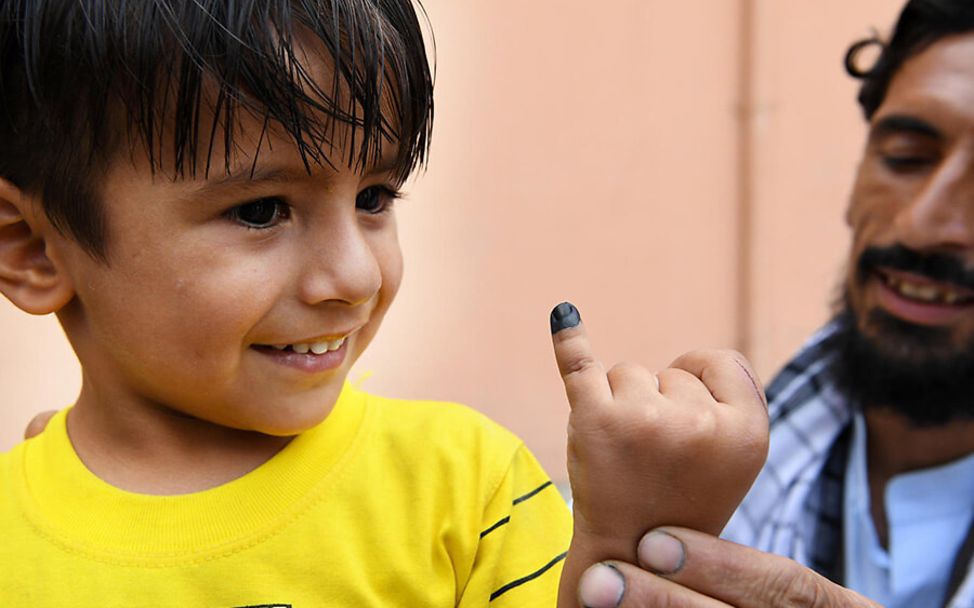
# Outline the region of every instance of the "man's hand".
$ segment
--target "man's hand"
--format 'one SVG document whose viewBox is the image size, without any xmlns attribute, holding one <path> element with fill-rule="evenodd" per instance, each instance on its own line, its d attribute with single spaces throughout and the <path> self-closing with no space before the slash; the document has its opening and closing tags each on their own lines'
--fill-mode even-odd
<svg viewBox="0 0 974 608">
<path fill-rule="evenodd" d="M 46 427 L 49 421 L 57 412 L 54 410 L 49 410 L 40 413 L 34 416 L 27 426 L 24 433 L 24 439 L 29 439 L 41 433 Z"/>
<path fill-rule="evenodd" d="M 588 608 L 642 608 L 660 606 L 680 606 L 686 608 L 732 607 L 737 608 L 880 608 L 878 604 L 832 582 L 789 559 L 765 553 L 689 529 L 667 527 L 652 531 L 641 540 L 637 549 L 639 563 L 646 570 L 621 562 L 602 563 L 591 567 L 583 574 L 579 588 L 579 601 Z"/>
</svg>

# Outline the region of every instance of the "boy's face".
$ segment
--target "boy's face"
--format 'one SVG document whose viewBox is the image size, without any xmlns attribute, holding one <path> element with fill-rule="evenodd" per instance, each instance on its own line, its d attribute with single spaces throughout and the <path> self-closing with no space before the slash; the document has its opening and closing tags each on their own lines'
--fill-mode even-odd
<svg viewBox="0 0 974 608">
<path fill-rule="evenodd" d="M 173 179 L 159 171 L 154 175 L 143 152 L 116 161 L 103 182 L 102 202 L 107 213 L 109 264 L 94 260 L 70 240 L 58 240 L 59 254 L 78 295 L 59 315 L 84 367 L 85 384 L 79 405 L 91 399 L 117 410 L 133 407 L 164 408 L 229 427 L 279 435 L 299 433 L 324 419 L 335 402 L 350 367 L 371 341 L 401 282 L 402 262 L 392 205 L 396 183 L 391 171 L 373 167 L 358 173 L 336 160 L 339 169 L 315 166 L 309 175 L 290 139 L 274 132 L 265 135 L 251 180 L 251 153 L 237 153 L 228 177 L 219 161 L 207 177 Z M 263 126 L 259 120 L 243 118 L 240 133 L 257 135 Z M 241 151 L 255 150 L 260 139 L 238 136 Z M 212 158 L 223 160 L 223 151 L 216 146 Z"/>
</svg>

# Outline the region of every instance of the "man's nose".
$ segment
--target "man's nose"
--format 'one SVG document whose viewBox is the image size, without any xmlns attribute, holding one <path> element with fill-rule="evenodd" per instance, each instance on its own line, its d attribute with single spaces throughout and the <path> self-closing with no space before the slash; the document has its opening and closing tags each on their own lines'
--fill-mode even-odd
<svg viewBox="0 0 974 608">
<path fill-rule="evenodd" d="M 953 157 L 946 159 L 928 178 L 912 199 L 897 215 L 896 222 L 899 237 L 903 245 L 916 250 L 962 250 L 974 248 L 974 155 L 967 153 L 958 153 Z"/>
<path fill-rule="evenodd" d="M 382 284 L 382 275 L 378 259 L 366 234 L 353 215 L 348 217 L 332 218 L 325 230 L 309 230 L 310 236 L 305 242 L 310 243 L 303 258 L 305 262 L 299 287 L 299 298 L 310 305 L 331 301 L 354 305 L 366 302 L 378 292 Z"/>
</svg>

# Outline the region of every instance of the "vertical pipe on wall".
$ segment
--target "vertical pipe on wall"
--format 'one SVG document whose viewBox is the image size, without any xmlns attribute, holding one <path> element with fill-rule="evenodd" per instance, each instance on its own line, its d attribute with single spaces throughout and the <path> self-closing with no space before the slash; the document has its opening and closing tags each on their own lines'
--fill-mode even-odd
<svg viewBox="0 0 974 608">
<path fill-rule="evenodd" d="M 753 279 L 752 241 L 753 235 L 753 202 L 754 186 L 753 163 L 754 69 L 755 0 L 739 0 L 737 89 L 736 96 L 737 129 L 736 158 L 737 188 L 735 200 L 737 210 L 736 241 L 737 249 L 736 253 L 737 283 L 735 323 L 735 348 L 748 356 L 752 356 Z"/>
</svg>

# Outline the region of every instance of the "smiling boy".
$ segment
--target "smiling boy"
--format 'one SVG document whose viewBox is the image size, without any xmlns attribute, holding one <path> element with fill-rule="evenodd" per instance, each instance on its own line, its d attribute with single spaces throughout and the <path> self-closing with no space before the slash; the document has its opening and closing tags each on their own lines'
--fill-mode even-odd
<svg viewBox="0 0 974 608">
<path fill-rule="evenodd" d="M 45 433 L 0 458 L 0 598 L 33 606 L 249 606 L 258 605 L 551 606 L 561 589 L 560 606 L 574 605 L 574 588 L 584 566 L 609 557 L 631 558 L 637 534 L 662 520 L 719 530 L 761 463 L 763 407 L 746 369 L 732 355 L 694 355 L 658 376 L 633 367 L 604 372 L 591 356 L 576 312 L 560 306 L 551 326 L 573 409 L 571 466 L 577 517 L 574 524 L 550 481 L 520 441 L 471 410 L 450 404 L 384 399 L 365 394 L 345 382 L 350 367 L 373 339 L 403 276 L 393 206 L 404 179 L 426 159 L 432 115 L 432 86 L 420 24 L 409 0 L 67 2 L 25 0 L 0 4 L 2 64 L 0 130 L 0 291 L 23 311 L 57 315 L 83 366 L 83 387 L 75 405 L 54 417 Z M 687 512 L 685 496 L 710 494 L 710 502 Z"/>
</svg>

